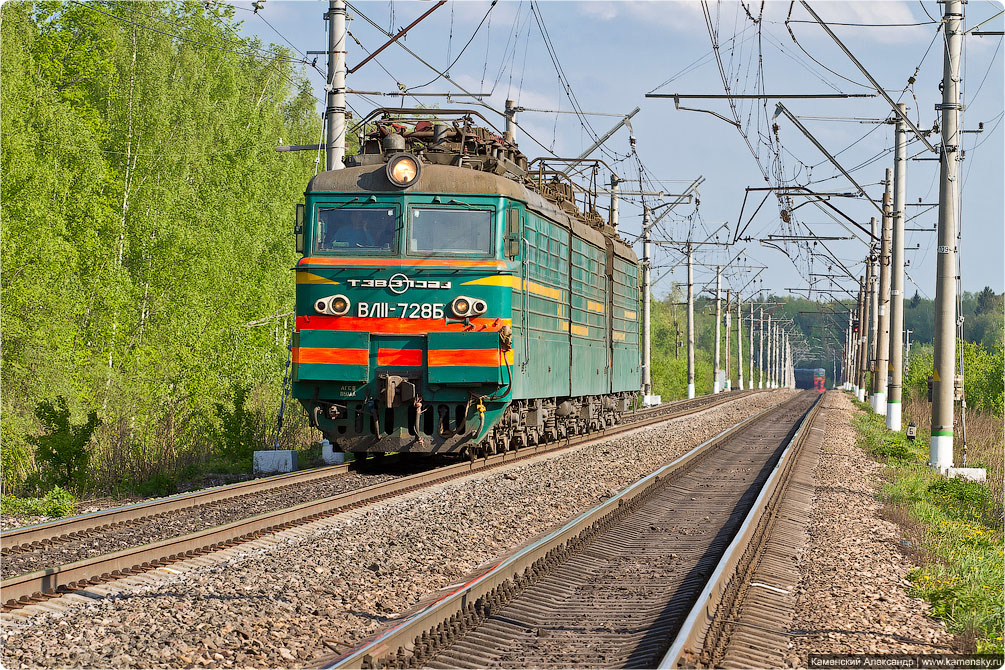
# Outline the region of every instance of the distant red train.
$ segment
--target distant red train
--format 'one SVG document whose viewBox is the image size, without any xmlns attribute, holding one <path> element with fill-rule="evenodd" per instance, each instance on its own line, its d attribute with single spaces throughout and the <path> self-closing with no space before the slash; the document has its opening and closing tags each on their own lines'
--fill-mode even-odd
<svg viewBox="0 0 1005 670">
<path fill-rule="evenodd" d="M 821 393 L 825 392 L 825 370 L 822 368 L 796 368 L 794 372 L 796 388 L 805 389 L 814 389 Z"/>
</svg>

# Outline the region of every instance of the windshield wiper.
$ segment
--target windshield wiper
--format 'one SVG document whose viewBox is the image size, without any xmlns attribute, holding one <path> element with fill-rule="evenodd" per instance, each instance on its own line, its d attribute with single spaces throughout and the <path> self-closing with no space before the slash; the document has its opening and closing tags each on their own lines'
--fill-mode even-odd
<svg viewBox="0 0 1005 670">
<path fill-rule="evenodd" d="M 356 197 L 351 200 L 334 207 L 324 207 L 321 209 L 332 210 L 336 210 L 341 209 L 349 205 L 360 201 L 360 197 Z"/>
<path fill-rule="evenodd" d="M 480 210 L 481 208 L 459 201 L 455 199 L 452 199 L 446 204 L 451 205 L 459 205 L 471 209 L 476 210 Z"/>
</svg>

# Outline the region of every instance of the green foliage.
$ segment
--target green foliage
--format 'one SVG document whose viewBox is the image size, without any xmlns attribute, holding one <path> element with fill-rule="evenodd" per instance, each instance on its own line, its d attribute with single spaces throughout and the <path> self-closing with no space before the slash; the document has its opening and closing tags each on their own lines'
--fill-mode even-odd
<svg viewBox="0 0 1005 670">
<path fill-rule="evenodd" d="M 85 424 L 70 424 L 70 411 L 65 397 L 59 396 L 54 403 L 48 400 L 42 401 L 36 408 L 35 413 L 43 428 L 44 434 L 31 438 L 31 442 L 35 445 L 35 460 L 39 467 L 41 481 L 48 486 L 54 485 L 82 489 L 87 479 L 90 454 L 87 447 L 95 430 L 101 423 L 95 411 L 90 411 Z"/>
<path fill-rule="evenodd" d="M 885 421 L 877 422 L 875 413 L 866 412 L 857 416 L 853 421 L 859 432 L 859 446 L 872 455 L 887 462 L 902 463 L 913 463 L 926 456 L 918 441 L 911 442 L 901 433 L 892 433 L 885 428 Z"/>
<path fill-rule="evenodd" d="M 928 485 L 927 494 L 931 497 L 946 501 L 948 506 L 954 510 L 959 518 L 971 521 L 980 520 L 972 516 L 975 511 L 983 509 L 992 504 L 992 498 L 990 490 L 981 484 L 961 479 L 949 479 L 939 478 Z"/>
<path fill-rule="evenodd" d="M 902 436 L 886 430 L 884 417 L 866 411 L 854 419 L 863 447 L 875 454 L 896 453 L 897 457 L 886 460 L 890 467 L 882 495 L 888 503 L 901 508 L 923 528 L 921 540 L 926 554 L 924 564 L 907 575 L 912 583 L 908 594 L 927 599 L 931 606 L 930 614 L 944 621 L 951 632 L 972 634 L 976 640 L 976 651 L 980 653 L 1003 653 L 1001 636 L 1005 620 L 1001 606 L 1005 579 L 1004 549 L 1001 508 L 986 485 L 957 479 L 948 479 L 927 467 L 929 443 L 927 431 L 920 431 L 915 444 L 907 443 Z"/>
<path fill-rule="evenodd" d="M 147 479 L 136 484 L 133 490 L 139 495 L 145 497 L 162 497 L 171 495 L 177 493 L 177 486 L 173 477 L 165 473 L 157 473 Z"/>
<path fill-rule="evenodd" d="M 79 501 L 74 497 L 72 493 L 60 487 L 56 486 L 43 497 L 39 498 L 20 498 L 8 495 L 0 496 L 0 510 L 5 514 L 21 517 L 37 516 L 62 517 L 71 514 L 75 509 Z"/>
<path fill-rule="evenodd" d="M 653 392 L 665 401 L 687 397 L 687 326 L 686 305 L 680 305 L 683 297 L 679 286 L 675 286 L 671 292 L 664 300 L 653 303 L 651 317 L 652 359 L 652 374 Z M 710 394 L 712 390 L 712 357 L 703 343 L 703 335 L 710 341 L 714 339 L 712 332 L 714 317 L 704 313 L 704 305 L 696 302 L 695 313 L 696 353 L 695 373 L 696 395 Z"/>
<path fill-rule="evenodd" d="M 234 40 L 238 27 L 232 6 L 183 3 L 118 3 L 107 17 L 88 3 L 8 2 L 0 8 L 0 174 L 4 174 L 0 204 L 0 318 L 3 324 L 0 413 L 2 417 L 4 490 L 23 487 L 32 473 L 28 438 L 46 431 L 33 414 L 41 400 L 63 395 L 71 406 L 95 407 L 101 421 L 90 449 L 93 483 L 106 489 L 133 485 L 158 473 L 172 474 L 213 455 L 215 407 L 234 383 L 263 391 L 251 410 L 261 418 L 275 415 L 294 298 L 292 224 L 296 205 L 313 170 L 313 155 L 274 152 L 275 145 L 315 142 L 321 131 L 309 82 L 286 50 L 248 39 L 226 51 L 202 45 Z"/>
<path fill-rule="evenodd" d="M 902 383 L 903 395 L 905 400 L 909 398 L 923 401 L 927 400 L 927 389 L 928 377 L 932 374 L 934 357 L 934 352 L 931 345 L 912 346 L 911 354 L 904 371 Z"/>
<path fill-rule="evenodd" d="M 959 342 L 959 346 L 962 359 L 962 366 L 965 382 L 967 405 L 973 409 L 990 412 L 1000 417 L 1005 413 L 1005 353 L 1005 347 L 1000 343 L 991 351 L 972 342 Z"/>
<path fill-rule="evenodd" d="M 996 297 L 994 292 L 988 285 L 977 295 L 976 304 L 976 313 L 979 314 L 985 313 L 991 311 L 994 307 L 995 299 Z"/>
<path fill-rule="evenodd" d="M 31 446 L 28 441 L 28 423 L 24 417 L 9 413 L 3 413 L 0 417 L 0 469 L 0 477 L 2 477 L 2 489 L 4 493 L 10 494 L 18 490 L 34 469 Z"/>
<path fill-rule="evenodd" d="M 216 431 L 216 441 L 217 453 L 225 459 L 234 461 L 247 459 L 251 457 L 255 449 L 262 446 L 263 442 L 257 438 L 258 420 L 254 413 L 249 411 L 247 406 L 248 396 L 248 390 L 243 387 L 235 386 L 232 392 L 233 400 L 233 409 L 221 403 L 215 403 L 215 411 L 221 427 Z"/>
<path fill-rule="evenodd" d="M 957 341 L 959 362 L 963 362 L 961 366 L 965 384 L 965 395 L 968 407 L 980 411 L 988 412 L 1000 417 L 1005 413 L 1005 348 L 1000 344 L 990 351 L 977 343 Z M 927 380 L 933 373 L 934 351 L 929 345 L 922 347 L 913 347 L 904 377 L 903 388 L 907 397 L 919 400 L 927 400 Z"/>
</svg>

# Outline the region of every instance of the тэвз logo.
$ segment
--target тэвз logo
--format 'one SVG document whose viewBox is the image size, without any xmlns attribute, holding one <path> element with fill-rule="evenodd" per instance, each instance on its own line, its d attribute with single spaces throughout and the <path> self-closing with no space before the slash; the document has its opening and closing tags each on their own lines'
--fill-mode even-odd
<svg viewBox="0 0 1005 670">
<path fill-rule="evenodd" d="M 433 289 L 450 289 L 452 285 L 451 281 L 429 280 L 413 280 L 402 273 L 396 273 L 388 279 L 347 279 L 347 284 L 353 287 L 366 288 L 386 288 L 396 295 L 400 295 L 404 293 L 410 288 Z"/>
</svg>

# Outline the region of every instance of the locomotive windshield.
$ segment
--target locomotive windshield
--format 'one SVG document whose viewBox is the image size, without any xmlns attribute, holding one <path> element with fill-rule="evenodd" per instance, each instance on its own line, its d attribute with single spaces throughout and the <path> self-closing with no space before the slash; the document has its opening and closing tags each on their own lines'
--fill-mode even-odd
<svg viewBox="0 0 1005 670">
<path fill-rule="evenodd" d="M 334 208 L 319 208 L 318 213 L 318 225 L 315 243 L 317 251 L 328 252 L 390 252 L 396 249 L 396 209 L 392 207 L 349 208 L 344 206 Z"/>
<path fill-rule="evenodd" d="M 454 210 L 434 208 L 412 208 L 409 234 L 408 251 L 412 253 L 434 253 L 490 255 L 492 251 L 492 212 L 487 210 Z"/>
</svg>

